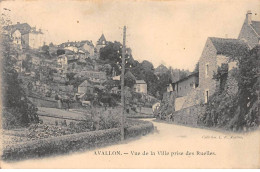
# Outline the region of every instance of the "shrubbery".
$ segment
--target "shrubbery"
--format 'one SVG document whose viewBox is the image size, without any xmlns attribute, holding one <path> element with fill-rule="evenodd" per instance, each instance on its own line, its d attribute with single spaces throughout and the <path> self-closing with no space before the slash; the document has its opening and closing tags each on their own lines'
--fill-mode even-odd
<svg viewBox="0 0 260 172">
<path fill-rule="evenodd" d="M 53 154 L 61 153 L 65 153 L 69 152 L 82 150 L 90 148 L 96 147 L 110 143 L 118 142 L 120 139 L 120 129 L 114 129 L 97 131 L 81 133 L 74 134 L 57 137 L 53 138 L 41 139 L 33 141 L 15 144 L 16 145 L 5 146 L 2 157 L 4 160 L 9 159 L 13 160 L 17 159 L 33 157 L 40 157 Z"/>
<path fill-rule="evenodd" d="M 121 133 L 119 128 L 112 128 L 114 129 L 109 129 L 89 132 L 85 132 L 73 134 L 63 135 L 63 133 L 56 132 L 56 136 L 60 137 L 55 137 L 33 140 L 28 142 L 18 143 L 11 145 L 5 145 L 2 156 L 2 159 L 7 160 L 15 160 L 25 158 L 40 157 L 55 154 L 61 154 L 75 151 L 79 151 L 97 147 L 113 143 L 119 142 L 121 138 Z M 127 120 L 125 131 L 125 138 L 140 136 L 152 132 L 154 128 L 152 123 L 148 121 L 131 120 Z M 48 131 L 50 132 L 54 132 L 56 131 Z M 59 136 L 61 134 L 62 136 Z"/>
<path fill-rule="evenodd" d="M 227 88 L 218 91 L 210 98 L 208 103 L 206 106 L 206 113 L 202 116 L 201 120 L 204 125 L 209 126 L 213 126 L 220 127 L 237 131 L 247 128 L 254 128 L 259 126 L 259 109 L 257 100 L 259 96 L 260 84 L 259 68 L 260 62 L 260 46 L 258 45 L 249 52 L 247 52 L 237 59 L 239 63 L 238 69 L 236 73 L 233 77 L 237 80 L 238 86 L 238 91 L 236 94 L 232 95 L 229 94 Z M 223 74 L 220 69 L 217 76 L 221 77 Z M 225 88 L 222 85 L 221 88 Z"/>
<path fill-rule="evenodd" d="M 128 127 L 125 128 L 125 137 L 127 138 L 134 137 L 138 136 L 145 135 L 148 133 L 152 132 L 154 129 L 154 127 L 152 123 L 148 121 L 131 120 L 128 120 Z"/>
</svg>

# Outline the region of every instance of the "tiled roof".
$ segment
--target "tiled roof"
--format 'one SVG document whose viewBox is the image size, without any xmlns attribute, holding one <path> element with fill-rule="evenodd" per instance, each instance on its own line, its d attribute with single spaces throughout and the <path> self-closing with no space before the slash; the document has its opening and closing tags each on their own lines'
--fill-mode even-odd
<svg viewBox="0 0 260 172">
<path fill-rule="evenodd" d="M 79 87 L 86 87 L 93 86 L 87 81 L 89 80 L 85 80 L 84 82 L 79 85 Z"/>
<path fill-rule="evenodd" d="M 234 56 L 234 57 L 242 55 L 249 50 L 248 44 L 242 40 L 237 39 L 219 38 L 213 37 L 208 38 L 210 39 L 217 51 L 217 54 L 221 54 L 230 56 Z"/>
<path fill-rule="evenodd" d="M 260 21 L 252 21 L 252 24 L 251 25 L 256 32 L 257 32 L 258 36 L 260 35 Z"/>
<path fill-rule="evenodd" d="M 199 76 L 199 72 L 194 72 L 184 78 L 181 79 L 173 83 L 178 83 L 188 79 L 193 76 L 197 76 L 198 77 Z"/>
</svg>

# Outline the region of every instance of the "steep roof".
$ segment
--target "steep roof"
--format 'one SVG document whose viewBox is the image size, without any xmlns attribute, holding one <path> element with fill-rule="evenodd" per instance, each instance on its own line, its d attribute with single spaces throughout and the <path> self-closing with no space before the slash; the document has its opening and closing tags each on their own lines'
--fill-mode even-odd
<svg viewBox="0 0 260 172">
<path fill-rule="evenodd" d="M 97 44 L 103 44 L 103 40 L 105 43 L 106 41 L 104 34 L 103 33 L 97 42 Z"/>
<path fill-rule="evenodd" d="M 199 72 L 194 72 L 189 75 L 175 82 L 173 82 L 173 84 L 181 82 L 186 80 L 194 76 L 197 77 L 199 77 Z"/>
<path fill-rule="evenodd" d="M 213 37 L 209 37 L 209 38 L 216 49 L 217 50 L 217 54 L 221 54 L 230 56 L 235 57 L 240 56 L 246 53 L 249 49 L 249 48 L 246 42 L 243 41 L 238 39 L 220 38 Z"/>
<path fill-rule="evenodd" d="M 15 32 L 17 30 L 18 30 L 22 33 L 20 34 L 25 34 L 30 32 L 31 28 L 29 24 L 27 23 L 16 23 L 18 24 L 7 26 L 4 28 L 8 30 L 12 33 Z"/>
<path fill-rule="evenodd" d="M 89 80 L 86 80 L 80 84 L 79 87 L 86 87 L 93 86 L 87 81 Z"/>
<path fill-rule="evenodd" d="M 259 37 L 260 33 L 260 21 L 252 21 L 251 24 L 252 28 L 255 30 Z"/>
</svg>

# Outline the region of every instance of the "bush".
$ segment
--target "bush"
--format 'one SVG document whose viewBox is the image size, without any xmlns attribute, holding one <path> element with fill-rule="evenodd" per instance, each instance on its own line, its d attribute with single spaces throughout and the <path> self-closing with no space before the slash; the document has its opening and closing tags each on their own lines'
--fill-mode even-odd
<svg viewBox="0 0 260 172">
<path fill-rule="evenodd" d="M 125 128 L 125 138 L 135 137 L 145 135 L 153 131 L 154 129 L 153 123 L 152 123 L 148 121 L 131 120 L 129 120 L 128 123 L 128 127 Z"/>
<path fill-rule="evenodd" d="M 8 146 L 5 147 L 2 156 L 3 160 L 15 160 L 24 158 L 35 157 L 40 157 L 53 154 L 62 153 L 60 154 L 75 151 L 84 150 L 89 148 L 98 147 L 102 145 L 106 145 L 110 143 L 114 143 L 120 141 L 120 129 L 113 129 L 99 131 L 87 132 L 74 134 L 61 136 L 60 137 L 43 139 L 22 143 L 17 144 Z"/>
<path fill-rule="evenodd" d="M 80 133 L 61 136 L 36 140 L 20 143 L 13 145 L 6 145 L 3 150 L 2 159 L 7 160 L 17 160 L 25 158 L 40 157 L 46 156 L 54 154 L 62 154 L 75 151 L 80 151 L 88 149 L 102 146 L 107 145 L 111 143 L 115 143 L 120 141 L 121 137 L 120 128 L 115 128 L 111 129 L 97 131 Z M 154 127 L 152 123 L 148 121 L 128 120 L 126 124 L 125 133 L 125 139 L 129 138 L 144 135 L 152 131 L 153 131 Z M 71 123 L 70 125 L 75 125 Z"/>
</svg>

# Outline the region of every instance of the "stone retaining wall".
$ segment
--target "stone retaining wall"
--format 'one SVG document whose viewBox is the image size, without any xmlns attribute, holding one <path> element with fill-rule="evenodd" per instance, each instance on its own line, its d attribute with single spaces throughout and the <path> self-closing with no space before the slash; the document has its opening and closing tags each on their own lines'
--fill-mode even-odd
<svg viewBox="0 0 260 172">
<path fill-rule="evenodd" d="M 166 120 L 172 122 L 179 124 L 182 124 L 192 126 L 197 126 L 198 124 L 198 120 L 200 115 L 204 114 L 205 109 L 206 108 L 199 105 L 194 105 L 196 106 L 193 106 L 179 110 L 180 111 L 175 111 L 175 112 L 169 115 L 168 116 Z"/>
</svg>

